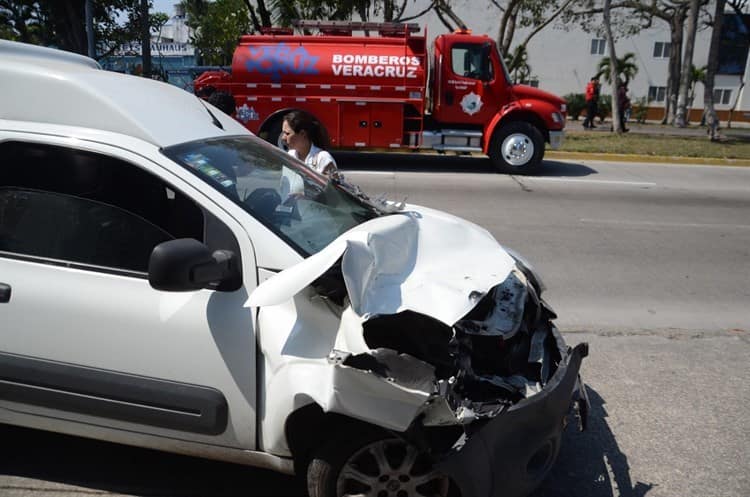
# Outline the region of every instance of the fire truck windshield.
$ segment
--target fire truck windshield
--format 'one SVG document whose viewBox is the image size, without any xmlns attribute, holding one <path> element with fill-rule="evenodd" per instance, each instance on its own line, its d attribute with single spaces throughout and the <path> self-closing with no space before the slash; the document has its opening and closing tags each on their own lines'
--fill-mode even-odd
<svg viewBox="0 0 750 497">
<path fill-rule="evenodd" d="M 236 136 L 223 138 L 196 141 L 165 148 L 162 152 L 248 212 L 305 256 L 318 252 L 341 234 L 353 227 L 381 214 L 375 206 L 326 177 L 316 173 L 285 152 L 255 137 Z"/>
</svg>

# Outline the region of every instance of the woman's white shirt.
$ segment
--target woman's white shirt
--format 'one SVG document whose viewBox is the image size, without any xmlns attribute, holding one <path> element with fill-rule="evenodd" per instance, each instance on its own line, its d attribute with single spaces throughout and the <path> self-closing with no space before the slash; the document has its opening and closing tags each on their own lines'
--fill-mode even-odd
<svg viewBox="0 0 750 497">
<path fill-rule="evenodd" d="M 316 145 L 311 145 L 310 149 L 304 161 L 304 162 L 308 167 L 321 174 L 329 174 L 338 169 L 335 161 L 330 153 L 315 146 Z M 294 157 L 298 158 L 296 150 L 289 148 L 288 153 Z"/>
</svg>

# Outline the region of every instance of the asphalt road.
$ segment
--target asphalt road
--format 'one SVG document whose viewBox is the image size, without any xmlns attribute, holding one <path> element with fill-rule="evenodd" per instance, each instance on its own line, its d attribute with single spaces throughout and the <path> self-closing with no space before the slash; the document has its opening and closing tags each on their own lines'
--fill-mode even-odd
<svg viewBox="0 0 750 497">
<path fill-rule="evenodd" d="M 486 226 L 500 242 L 525 255 L 542 274 L 549 289 L 545 296 L 559 314 L 558 325 L 566 332 L 569 343 L 590 342 L 591 354 L 584 362 L 583 372 L 593 406 L 589 430 L 581 435 L 569 429 L 557 464 L 536 497 L 749 497 L 750 425 L 747 413 L 750 402 L 750 168 L 657 165 L 547 162 L 541 175 L 533 178 L 495 175 L 485 159 L 448 157 L 341 154 L 337 159 L 349 178 L 371 193 L 446 210 Z M 192 496 L 199 497 L 304 495 L 304 488 L 295 480 L 269 472 L 27 430 L 0 425 L 0 497 L 93 495 Z"/>
<path fill-rule="evenodd" d="M 395 172 L 387 155 L 375 154 L 366 157 L 367 170 L 347 170 L 347 177 L 373 196 L 384 193 L 390 198 L 433 207 L 450 212 L 487 228 L 500 242 L 522 254 L 538 269 L 549 288 L 546 298 L 558 312 L 560 328 L 567 330 L 605 329 L 610 331 L 673 330 L 719 331 L 750 326 L 750 168 L 703 166 L 546 162 L 541 176 L 529 177 L 494 174 L 487 160 L 472 158 L 440 158 L 421 156 L 408 162 L 411 172 Z M 344 157 L 344 168 L 351 162 L 353 155 Z"/>
</svg>

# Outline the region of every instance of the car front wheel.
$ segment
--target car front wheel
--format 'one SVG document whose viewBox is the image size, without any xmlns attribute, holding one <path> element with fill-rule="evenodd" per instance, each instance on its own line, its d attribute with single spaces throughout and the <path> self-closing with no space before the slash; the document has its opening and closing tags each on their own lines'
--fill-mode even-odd
<svg viewBox="0 0 750 497">
<path fill-rule="evenodd" d="M 435 470 L 429 456 L 419 452 L 417 448 L 403 440 L 382 435 L 356 435 L 351 433 L 346 436 L 339 437 L 320 449 L 308 467 L 307 476 L 308 490 L 310 497 L 342 497 L 347 496 L 392 497 L 448 496 L 451 488 L 449 479 Z"/>
</svg>

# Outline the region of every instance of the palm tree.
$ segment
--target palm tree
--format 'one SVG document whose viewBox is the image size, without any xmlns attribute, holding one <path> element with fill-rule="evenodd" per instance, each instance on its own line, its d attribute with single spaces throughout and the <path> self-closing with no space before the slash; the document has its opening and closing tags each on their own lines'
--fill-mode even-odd
<svg viewBox="0 0 750 497">
<path fill-rule="evenodd" d="M 635 57 L 635 53 L 628 52 L 621 58 L 616 58 L 617 63 L 616 65 L 618 78 L 622 80 L 626 85 L 634 78 L 638 71 L 638 67 L 634 61 Z M 604 79 L 608 84 L 612 85 L 612 80 L 610 64 L 610 57 L 603 57 L 600 61 L 597 67 L 597 77 L 604 77 Z"/>
<path fill-rule="evenodd" d="M 690 85 L 689 90 L 690 96 L 688 105 L 690 109 L 694 100 L 695 94 L 696 84 L 700 83 L 705 85 L 705 82 L 707 70 L 707 65 L 700 68 L 697 68 L 693 65 L 691 65 L 690 77 L 689 84 Z"/>
</svg>

